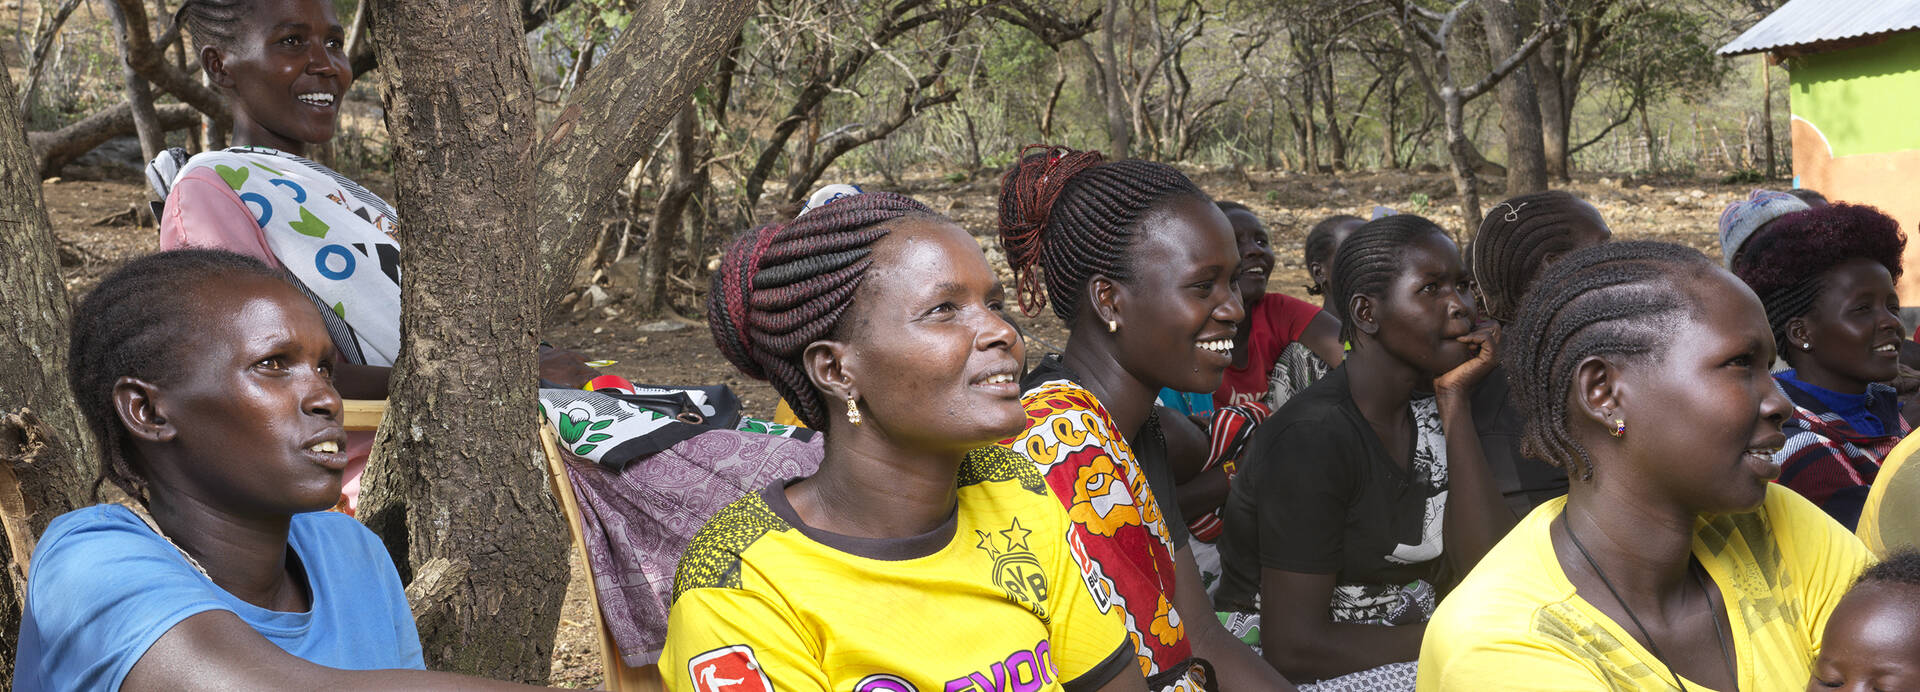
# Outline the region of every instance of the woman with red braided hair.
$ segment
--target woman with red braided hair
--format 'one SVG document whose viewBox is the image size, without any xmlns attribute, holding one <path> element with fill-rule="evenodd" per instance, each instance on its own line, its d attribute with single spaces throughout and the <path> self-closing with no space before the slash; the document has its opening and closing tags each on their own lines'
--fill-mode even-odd
<svg viewBox="0 0 1920 692">
<path fill-rule="evenodd" d="M 1023 342 L 1001 311 L 1002 289 L 975 241 L 962 229 L 904 195 L 854 192 L 783 222 L 744 233 L 727 249 L 709 295 L 709 319 L 717 346 L 742 373 L 769 381 L 809 427 L 826 433 L 825 458 L 811 477 L 779 482 L 728 505 L 697 534 L 679 560 L 661 669 L 669 690 L 842 690 L 888 692 L 985 688 L 1040 691 L 1143 690 L 1121 622 L 1081 588 L 1080 558 L 1067 538 L 1070 521 L 1030 462 L 993 442 L 1017 432 L 1024 421 L 1016 381 L 1023 357 Z"/>
<path fill-rule="evenodd" d="M 1211 683 L 1206 672 L 1210 666 L 1223 689 L 1292 689 L 1282 676 L 1218 623 L 1192 556 L 1159 421 L 1154 398 L 1162 388 L 1193 392 L 1215 391 L 1230 363 L 1236 324 L 1246 317 L 1234 279 L 1240 259 L 1229 220 L 1189 178 L 1167 165 L 1135 160 L 1106 161 L 1100 154 L 1057 147 L 1031 147 L 1003 180 L 999 205 L 1000 237 L 1016 277 L 1022 309 L 1030 314 L 1049 304 L 1071 331 L 1063 353 L 1048 356 L 1022 379 L 1028 427 L 1011 444 L 1037 464 L 1074 521 L 1073 538 L 1087 546 L 1086 584 L 1102 607 L 1122 611 L 1138 663 L 1153 689 L 1198 689 Z"/>
</svg>

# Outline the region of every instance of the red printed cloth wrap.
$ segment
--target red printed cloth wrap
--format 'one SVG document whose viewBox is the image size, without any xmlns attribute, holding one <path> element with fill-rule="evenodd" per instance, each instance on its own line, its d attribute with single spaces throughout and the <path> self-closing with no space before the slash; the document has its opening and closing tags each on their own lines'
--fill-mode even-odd
<svg viewBox="0 0 1920 692">
<path fill-rule="evenodd" d="M 1264 403 L 1247 402 L 1218 409 L 1213 417 L 1209 438 L 1208 457 L 1202 472 L 1208 471 L 1228 460 L 1235 462 L 1226 472 L 1230 483 L 1237 475 L 1238 465 L 1255 430 L 1272 412 Z M 1224 527 L 1219 508 L 1188 518 L 1190 532 L 1193 539 L 1211 543 L 1222 533 Z"/>
<path fill-rule="evenodd" d="M 1117 425 L 1091 392 L 1065 379 L 1044 382 L 1022 395 L 1028 419 L 1028 429 L 1005 444 L 1036 462 L 1073 522 L 1072 540 L 1083 544 L 1087 562 L 1081 565 L 1087 585 L 1102 613 L 1119 606 L 1142 673 L 1150 678 L 1164 671 L 1190 666 L 1191 650 L 1183 624 L 1171 601 L 1175 580 L 1172 540 L 1162 514 L 1127 441 L 1116 432 Z M 1191 667 L 1192 675 L 1162 689 L 1203 689 L 1205 675 L 1198 666 Z"/>
</svg>

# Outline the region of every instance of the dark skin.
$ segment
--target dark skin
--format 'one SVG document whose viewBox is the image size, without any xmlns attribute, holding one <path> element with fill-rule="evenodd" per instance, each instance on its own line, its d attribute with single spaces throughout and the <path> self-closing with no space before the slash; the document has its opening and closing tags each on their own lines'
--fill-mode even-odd
<svg viewBox="0 0 1920 692">
<path fill-rule="evenodd" d="M 345 31 L 330 3 L 323 0 L 257 0 L 240 15 L 235 39 L 229 45 L 207 45 L 200 48 L 201 65 L 210 83 L 228 95 L 233 124 L 232 141 L 235 146 L 265 147 L 304 156 L 310 146 L 324 145 L 336 132 L 340 105 L 354 77 L 344 50 Z M 342 396 L 353 399 L 387 399 L 391 368 L 341 362 L 336 366 L 335 383 Z M 584 366 L 586 359 L 575 351 L 544 348 L 540 349 L 540 378 L 577 388 L 597 374 Z"/>
<path fill-rule="evenodd" d="M 1323 287 L 1330 286 L 1331 259 L 1336 253 L 1339 245 L 1355 230 L 1364 224 L 1365 220 L 1353 219 L 1339 225 L 1330 232 L 1332 243 L 1327 251 L 1326 257 L 1316 260 L 1308 258 L 1307 267 L 1309 274 L 1316 285 Z"/>
<path fill-rule="evenodd" d="M 829 402 L 859 401 L 863 422 L 855 426 L 836 405 L 827 437 L 826 455 L 817 473 L 785 489 L 789 502 L 807 525 L 835 533 L 866 538 L 900 538 L 925 534 L 943 527 L 957 510 L 957 473 L 968 451 L 1017 435 L 1026 425 L 1019 381 L 1024 345 L 1003 311 L 1004 292 L 978 245 L 964 230 L 942 218 L 908 217 L 889 223 L 890 233 L 873 246 L 872 263 L 834 338 L 813 343 L 802 354 L 809 378 Z M 1130 666 L 1102 690 L 1146 690 L 1137 667 Z"/>
<path fill-rule="evenodd" d="M 1742 282 L 1715 267 L 1675 279 L 1674 290 L 1685 293 L 1692 314 L 1676 319 L 1658 356 L 1624 360 L 1591 355 L 1577 363 L 1569 393 L 1569 434 L 1589 451 L 1593 479 L 1571 483 L 1564 514 L 1549 528 L 1558 562 L 1579 595 L 1630 634 L 1641 647 L 1657 646 L 1675 673 L 1702 686 L 1735 690 L 1719 641 L 1732 639 L 1725 601 L 1711 575 L 1702 573 L 1692 553 L 1694 525 L 1699 516 L 1752 510 L 1764 500 L 1768 483 L 1780 474 L 1770 452 L 1785 442 L 1780 426 L 1793 409 L 1773 383 L 1767 367 L 1774 357 L 1773 342 L 1760 301 Z M 1593 559 L 1591 566 L 1567 536 L 1574 531 Z M 1609 434 L 1615 420 L 1626 421 L 1628 430 L 1619 438 Z M 1617 600 L 1598 576 L 1602 571 L 1621 595 Z M 1632 625 L 1628 610 L 1646 627 L 1645 635 Z"/>
<path fill-rule="evenodd" d="M 1912 626 L 1916 612 L 1920 612 L 1920 587 L 1892 582 L 1866 582 L 1856 586 L 1843 597 L 1830 616 L 1823 636 L 1821 652 L 1815 661 L 1807 688 L 1808 692 L 1907 692 L 1920 689 L 1920 630 Z"/>
<path fill-rule="evenodd" d="M 1897 374 L 1901 336 L 1898 318 L 1899 300 L 1891 274 L 1884 265 L 1867 258 L 1854 258 L 1841 263 L 1823 273 L 1823 286 L 1805 315 L 1788 321 L 1785 358 L 1802 381 L 1840 393 L 1863 394 L 1870 383 L 1891 381 Z"/>
<path fill-rule="evenodd" d="M 1496 364 L 1497 327 L 1473 330 L 1467 278 L 1457 248 L 1438 230 L 1411 243 L 1402 259 L 1403 270 L 1380 296 L 1354 295 L 1350 308 L 1356 327 L 1355 347 L 1346 360 L 1353 400 L 1395 465 L 1409 469 L 1414 427 L 1408 405 L 1416 390 L 1430 386 L 1436 397 L 1446 441 L 1449 497 L 1443 523 L 1444 558 L 1455 573 L 1465 574 L 1514 523 L 1487 468 L 1471 413 L 1471 392 Z M 1386 626 L 1331 622 L 1329 610 L 1338 574 L 1310 574 L 1267 568 L 1261 569 L 1262 639 L 1265 658 L 1293 678 L 1324 679 L 1392 663 L 1417 659 L 1424 625 Z"/>
<path fill-rule="evenodd" d="M 293 514 L 327 509 L 337 499 L 347 458 L 342 452 L 341 399 L 331 383 L 334 354 L 331 340 L 310 302 L 294 288 L 278 280 L 247 276 L 196 286 L 197 315 L 209 316 L 179 349 L 196 357 L 180 360 L 180 371 L 163 383 L 122 376 L 112 392 L 116 415 L 134 441 L 134 467 L 143 471 L 149 484 L 149 511 L 166 536 L 202 564 L 215 584 L 254 606 L 286 612 L 307 611 L 313 598 L 304 573 L 288 559 L 288 533 Z M 536 689 L 455 675 L 417 671 L 345 671 L 320 666 L 287 654 L 229 611 L 207 611 L 182 620 L 161 636 L 131 669 L 121 688 L 130 691 L 197 689 L 339 689 L 374 690 Z"/>
<path fill-rule="evenodd" d="M 1230 362 L 1229 351 L 1203 348 L 1200 344 L 1230 341 L 1235 325 L 1246 317 L 1234 281 L 1239 262 L 1228 220 L 1204 197 L 1174 199 L 1142 220 L 1127 259 L 1134 275 L 1124 282 L 1096 274 L 1081 294 L 1062 358 L 1106 408 L 1131 445 L 1153 409 L 1156 394 L 1162 387 L 1182 391 L 1213 391 Z M 1291 684 L 1219 625 L 1189 548 L 1175 552 L 1175 590 L 1170 599 L 1184 624 L 1194 655 L 1213 664 L 1223 689 L 1291 690 Z"/>
</svg>

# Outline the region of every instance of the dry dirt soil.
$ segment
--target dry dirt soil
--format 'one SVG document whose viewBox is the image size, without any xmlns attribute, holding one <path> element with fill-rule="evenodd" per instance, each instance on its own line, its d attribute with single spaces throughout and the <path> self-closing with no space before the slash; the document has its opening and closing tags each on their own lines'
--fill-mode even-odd
<svg viewBox="0 0 1920 692">
<path fill-rule="evenodd" d="M 1463 232 L 1450 181 L 1442 174 L 1396 172 L 1311 175 L 1223 170 L 1188 171 L 1217 199 L 1240 201 L 1257 211 L 1269 226 L 1278 260 L 1269 289 L 1305 298 L 1306 275 L 1300 256 L 1305 233 L 1317 219 L 1339 212 L 1367 217 L 1376 205 L 1424 213 L 1456 233 Z M 544 330 L 543 339 L 618 363 L 604 370 L 645 384 L 730 384 L 741 396 L 750 415 L 770 416 L 777 399 L 764 383 L 744 380 L 715 351 L 709 333 L 698 318 L 641 319 L 618 300 L 612 304 L 576 311 L 562 323 Z M 146 203 L 145 186 L 127 175 L 117 180 L 48 180 L 44 187 L 50 217 L 62 248 L 63 272 L 69 291 L 77 297 L 117 265 L 156 248 L 157 230 L 128 212 Z M 1715 222 L 1720 211 L 1754 187 L 1695 180 L 1634 180 L 1583 174 L 1566 188 L 1596 205 L 1619 239 L 1655 239 L 1686 244 L 1718 257 Z M 576 560 L 553 655 L 554 685 L 592 689 L 601 681 L 585 574 Z M 960 182 L 931 176 L 910 180 L 906 190 L 974 232 L 1005 277 L 1004 261 L 993 238 L 996 178 Z M 1062 341 L 1063 331 L 1050 312 L 1023 320 L 1029 339 L 1029 362 Z M 391 187 L 375 181 L 369 187 L 384 194 Z"/>
</svg>

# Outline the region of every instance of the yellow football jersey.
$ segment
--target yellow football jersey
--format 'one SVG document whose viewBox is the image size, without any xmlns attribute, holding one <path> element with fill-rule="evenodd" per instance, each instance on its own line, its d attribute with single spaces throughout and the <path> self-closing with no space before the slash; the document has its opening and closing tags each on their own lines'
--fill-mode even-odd
<svg viewBox="0 0 1920 692">
<path fill-rule="evenodd" d="M 957 516 L 931 533 L 900 539 L 866 539 L 829 533 L 802 524 L 778 485 L 735 501 L 709 521 L 691 542 L 678 567 L 661 670 L 668 689 L 704 692 L 827 690 L 863 692 L 1029 692 L 1099 688 L 1134 663 L 1118 610 L 1103 613 L 1088 593 L 1067 516 L 1032 462 L 998 446 L 972 452 L 960 470 Z"/>
</svg>

